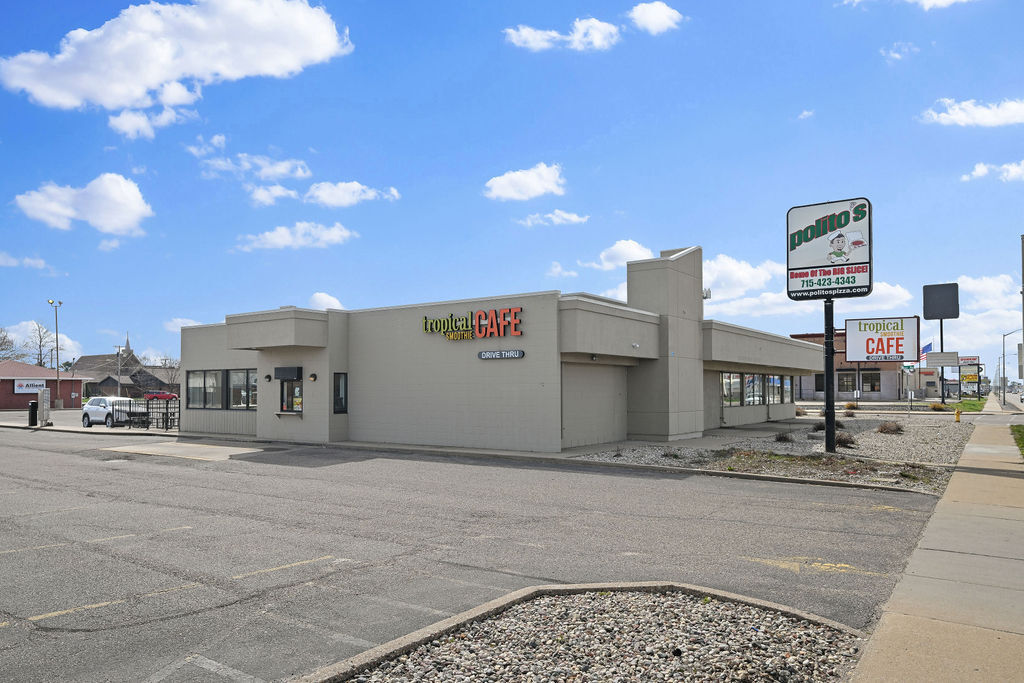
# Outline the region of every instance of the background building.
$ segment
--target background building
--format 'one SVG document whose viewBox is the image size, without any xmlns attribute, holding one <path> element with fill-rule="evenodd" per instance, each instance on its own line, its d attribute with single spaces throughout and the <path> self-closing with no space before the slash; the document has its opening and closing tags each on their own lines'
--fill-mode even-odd
<svg viewBox="0 0 1024 683">
<path fill-rule="evenodd" d="M 180 382 L 177 361 L 169 361 L 162 365 L 146 364 L 136 356 L 130 345 L 128 337 L 120 353 L 84 355 L 76 359 L 72 366 L 73 374 L 89 376 L 93 378 L 85 383 L 85 397 L 110 396 L 141 397 L 146 391 L 159 390 L 180 394 Z"/>
<path fill-rule="evenodd" d="M 55 400 L 57 396 L 57 370 L 12 360 L 0 361 L 0 410 L 24 410 L 28 408 L 28 403 L 38 399 L 38 388 L 50 388 L 51 408 L 55 407 Z M 81 408 L 82 383 L 90 377 L 74 376 L 66 372 L 60 372 L 60 392 L 65 408 Z"/>
<path fill-rule="evenodd" d="M 860 401 L 891 401 L 905 399 L 907 387 L 913 388 L 904 372 L 902 362 L 846 362 L 846 331 L 837 329 L 834 334 L 835 360 L 835 374 L 834 378 L 835 398 L 842 401 L 855 401 L 856 391 L 860 389 Z M 796 392 L 798 400 L 824 401 L 825 397 L 825 384 L 823 370 L 812 375 L 802 377 L 798 380 Z M 817 344 L 823 360 L 824 350 L 824 333 L 791 334 L 794 339 Z"/>
</svg>

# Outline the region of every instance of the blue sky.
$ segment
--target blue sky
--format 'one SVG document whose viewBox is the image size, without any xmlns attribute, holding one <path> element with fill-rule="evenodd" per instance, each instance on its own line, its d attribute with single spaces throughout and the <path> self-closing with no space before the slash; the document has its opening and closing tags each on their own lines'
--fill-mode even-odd
<svg viewBox="0 0 1024 683">
<path fill-rule="evenodd" d="M 874 295 L 837 303 L 837 318 L 921 314 L 921 285 L 959 281 L 962 317 L 945 325 L 946 347 L 996 365 L 1002 333 L 1020 327 L 1020 235 L 1024 230 L 1024 47 L 1018 37 L 1024 6 L 1015 0 L 880 0 L 838 1 L 417 3 L 278 0 L 233 0 L 139 5 L 96 0 L 19 4 L 7 9 L 0 30 L 0 191 L 4 238 L 0 249 L 1 325 L 17 336 L 31 319 L 53 324 L 47 298 L 61 299 L 62 356 L 108 352 L 130 332 L 134 349 L 177 357 L 181 322 L 220 322 L 225 314 L 290 305 L 360 308 L 554 289 L 624 297 L 625 261 L 689 244 L 704 247 L 705 284 L 714 291 L 705 316 L 784 334 L 822 330 L 821 302 L 792 302 L 785 298 L 785 216 L 791 206 L 864 195 L 873 202 Z M 938 340 L 937 325 L 927 322 L 922 338 Z"/>
</svg>

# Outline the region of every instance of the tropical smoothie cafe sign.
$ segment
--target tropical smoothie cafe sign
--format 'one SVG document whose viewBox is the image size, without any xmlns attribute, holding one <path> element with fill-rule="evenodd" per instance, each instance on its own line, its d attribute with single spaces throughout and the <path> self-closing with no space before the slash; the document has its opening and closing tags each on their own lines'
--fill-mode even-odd
<svg viewBox="0 0 1024 683">
<path fill-rule="evenodd" d="M 919 357 L 919 317 L 859 319 L 846 319 L 846 361 L 851 362 L 877 362 L 900 361 L 904 362 L 917 361 Z"/>
<path fill-rule="evenodd" d="M 787 213 L 786 251 L 787 255 L 787 295 L 792 300 L 824 300 L 824 347 L 825 451 L 834 454 L 836 447 L 834 353 L 834 298 L 869 296 L 872 289 L 872 205 L 866 197 L 792 207 Z"/>
<path fill-rule="evenodd" d="M 440 334 L 450 341 L 459 341 L 510 336 L 517 337 L 522 335 L 520 314 L 524 311 L 521 306 L 508 308 L 471 311 L 464 316 L 450 314 L 446 317 L 438 318 L 423 317 L 422 326 L 423 332 Z"/>
</svg>

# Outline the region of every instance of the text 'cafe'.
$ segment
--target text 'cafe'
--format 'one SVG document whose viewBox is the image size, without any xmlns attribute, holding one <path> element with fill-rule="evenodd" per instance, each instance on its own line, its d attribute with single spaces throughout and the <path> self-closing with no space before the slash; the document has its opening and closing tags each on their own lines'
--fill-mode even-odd
<svg viewBox="0 0 1024 683">
<path fill-rule="evenodd" d="M 362 310 L 311 310 L 292 307 L 226 316 L 225 323 L 183 327 L 181 357 L 185 386 L 181 415 L 181 433 L 247 435 L 262 439 L 321 443 L 350 441 L 552 452 L 576 446 L 633 439 L 667 441 L 700 436 L 705 430 L 795 417 L 794 377 L 822 371 L 821 346 L 703 318 L 702 249 L 693 246 L 627 264 L 627 303 L 585 293 L 540 292 Z"/>
</svg>

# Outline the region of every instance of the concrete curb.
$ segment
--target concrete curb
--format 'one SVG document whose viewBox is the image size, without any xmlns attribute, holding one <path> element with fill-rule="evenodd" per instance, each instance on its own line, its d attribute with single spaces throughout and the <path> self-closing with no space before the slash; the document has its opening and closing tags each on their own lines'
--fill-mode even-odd
<svg viewBox="0 0 1024 683">
<path fill-rule="evenodd" d="M 496 615 L 515 605 L 538 597 L 550 595 L 567 595 L 597 591 L 620 592 L 684 593 L 701 597 L 709 596 L 721 601 L 746 604 L 826 626 L 867 640 L 868 634 L 840 623 L 787 606 L 736 594 L 699 586 L 669 582 L 623 582 L 618 583 L 565 584 L 561 585 L 539 585 L 518 590 L 368 650 L 353 657 L 321 668 L 308 674 L 290 679 L 298 683 L 332 683 L 348 680 L 359 673 L 467 625 Z"/>
<path fill-rule="evenodd" d="M 171 432 L 157 432 L 146 430 L 119 428 L 107 429 L 104 426 L 102 434 L 105 436 L 150 436 L 168 438 L 172 436 L 177 437 L 177 431 Z M 0 428 L 25 430 L 36 432 L 53 432 L 75 434 L 90 434 L 94 433 L 98 434 L 101 432 L 86 432 L 79 428 L 53 427 L 32 427 L 25 425 L 0 424 Z"/>
</svg>

